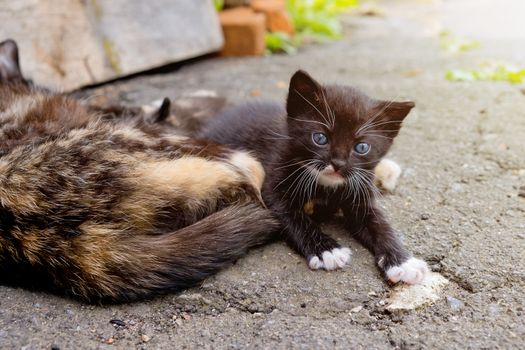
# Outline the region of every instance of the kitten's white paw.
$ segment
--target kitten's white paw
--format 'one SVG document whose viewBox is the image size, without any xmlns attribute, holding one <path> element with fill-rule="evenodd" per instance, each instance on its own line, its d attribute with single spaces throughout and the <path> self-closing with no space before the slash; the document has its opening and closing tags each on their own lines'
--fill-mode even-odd
<svg viewBox="0 0 525 350">
<path fill-rule="evenodd" d="M 429 270 L 427 265 L 425 261 L 412 257 L 402 264 L 397 266 L 393 266 L 386 271 L 386 275 L 389 280 L 395 283 L 400 282 L 400 281 L 409 284 L 417 284 L 422 281 Z"/>
<path fill-rule="evenodd" d="M 311 269 L 315 270 L 320 269 L 324 267 L 322 260 L 317 257 L 318 256 L 314 256 L 309 260 L 308 264 L 310 268 Z"/>
<path fill-rule="evenodd" d="M 378 164 L 374 170 L 375 176 L 375 182 L 377 186 L 391 192 L 395 189 L 399 178 L 401 174 L 401 167 L 395 162 L 391 160 L 387 159 L 382 159 Z"/>
<path fill-rule="evenodd" d="M 311 269 L 319 269 L 332 270 L 344 267 L 351 259 L 352 254 L 350 248 L 345 247 L 341 248 L 335 248 L 330 251 L 324 251 L 321 255 L 321 259 L 317 256 L 311 257 L 308 263 Z"/>
</svg>

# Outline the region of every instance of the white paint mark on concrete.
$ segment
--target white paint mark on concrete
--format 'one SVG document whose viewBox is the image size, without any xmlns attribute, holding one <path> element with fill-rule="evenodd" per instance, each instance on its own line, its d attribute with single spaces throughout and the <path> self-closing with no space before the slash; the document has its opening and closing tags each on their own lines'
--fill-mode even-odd
<svg viewBox="0 0 525 350">
<path fill-rule="evenodd" d="M 428 272 L 421 284 L 409 285 L 404 284 L 394 287 L 390 294 L 390 296 L 387 300 L 387 309 L 391 311 L 413 310 L 425 306 L 429 305 L 440 299 L 440 293 L 445 285 L 446 285 L 450 282 L 446 278 L 439 274 L 434 272 Z"/>
</svg>

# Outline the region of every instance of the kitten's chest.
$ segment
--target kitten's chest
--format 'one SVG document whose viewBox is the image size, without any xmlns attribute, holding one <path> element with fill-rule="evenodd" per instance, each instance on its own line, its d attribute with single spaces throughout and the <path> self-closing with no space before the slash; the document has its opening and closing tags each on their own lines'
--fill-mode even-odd
<svg viewBox="0 0 525 350">
<path fill-rule="evenodd" d="M 310 196 L 305 198 L 299 206 L 304 209 L 306 213 L 310 213 L 320 208 L 326 208 L 323 210 L 334 211 L 340 208 L 342 204 L 342 193 L 331 191 L 325 191 L 322 187 L 318 187 L 314 193 Z"/>
<path fill-rule="evenodd" d="M 341 198 L 339 194 L 327 194 L 322 192 L 316 194 L 318 195 L 306 201 L 305 201 L 299 209 L 316 221 L 322 222 L 330 220 L 339 210 L 341 208 L 342 202 Z"/>
</svg>

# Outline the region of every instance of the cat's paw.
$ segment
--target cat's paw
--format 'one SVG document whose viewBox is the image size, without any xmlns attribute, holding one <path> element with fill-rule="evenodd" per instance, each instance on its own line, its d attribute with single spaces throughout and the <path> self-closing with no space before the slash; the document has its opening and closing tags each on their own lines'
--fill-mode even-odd
<svg viewBox="0 0 525 350">
<path fill-rule="evenodd" d="M 325 251 L 320 254 L 320 256 L 314 256 L 309 259 L 308 264 L 311 269 L 316 270 L 318 269 L 333 270 L 344 267 L 348 263 L 350 262 L 352 254 L 350 248 L 345 247 L 341 248 L 335 248 L 329 251 Z"/>
<path fill-rule="evenodd" d="M 382 159 L 377 165 L 374 170 L 375 176 L 375 185 L 389 192 L 393 192 L 396 186 L 402 171 L 400 166 L 395 162 L 389 159 Z"/>
<path fill-rule="evenodd" d="M 386 275 L 389 280 L 394 283 L 403 282 L 409 284 L 417 284 L 422 281 L 429 270 L 426 262 L 420 259 L 412 257 L 400 265 L 391 267 L 386 270 Z"/>
</svg>

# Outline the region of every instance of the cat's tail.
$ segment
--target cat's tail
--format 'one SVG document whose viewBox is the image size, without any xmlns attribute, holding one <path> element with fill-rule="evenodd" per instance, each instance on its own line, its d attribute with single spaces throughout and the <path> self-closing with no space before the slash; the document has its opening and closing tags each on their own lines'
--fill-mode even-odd
<svg viewBox="0 0 525 350">
<path fill-rule="evenodd" d="M 248 249 L 266 242 L 270 240 L 278 227 L 277 221 L 272 217 L 271 212 L 256 204 L 235 204 L 212 214 L 191 225 L 173 232 L 161 235 L 145 235 L 122 237 L 111 246 L 106 247 L 105 255 L 105 271 L 91 281 L 93 287 L 74 291 L 77 294 L 92 302 L 118 302 L 132 300 L 170 291 L 175 291 L 192 286 L 227 266 L 246 253 Z"/>
</svg>

